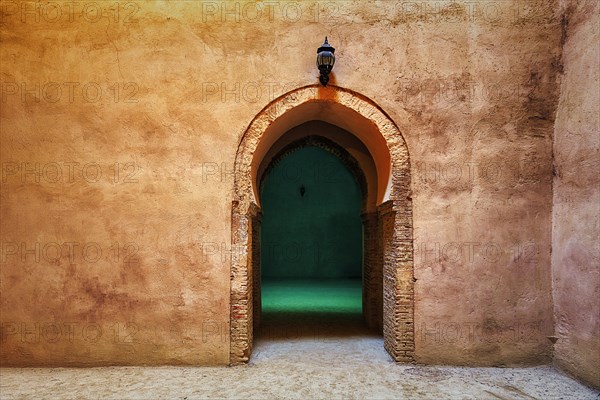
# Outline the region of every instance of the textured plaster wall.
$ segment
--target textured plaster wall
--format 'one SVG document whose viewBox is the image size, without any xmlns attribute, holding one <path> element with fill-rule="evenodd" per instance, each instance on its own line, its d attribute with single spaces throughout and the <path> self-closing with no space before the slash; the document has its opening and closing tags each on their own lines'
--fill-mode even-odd
<svg viewBox="0 0 600 400">
<path fill-rule="evenodd" d="M 550 361 L 553 327 L 550 267 L 552 200 L 552 136 L 560 59 L 561 26 L 555 1 L 502 1 L 492 2 L 276 2 L 270 5 L 241 2 L 143 1 L 60 3 L 2 1 L 0 33 L 1 84 L 1 281 L 2 363 L 15 365 L 184 364 L 226 364 L 229 356 L 229 309 L 231 213 L 233 163 L 240 137 L 254 116 L 273 99 L 294 88 L 318 82 L 314 57 L 326 34 L 338 52 L 332 83 L 368 96 L 386 111 L 404 134 L 411 157 L 415 251 L 415 356 L 418 362 L 489 365 L 530 364 Z"/>
<path fill-rule="evenodd" d="M 600 192 L 600 93 L 598 88 L 600 84 L 599 3 L 595 1 L 564 1 L 563 5 L 564 41 L 563 60 L 565 72 L 562 81 L 554 138 L 554 154 L 555 162 L 552 255 L 553 287 L 557 341 L 555 345 L 555 362 L 570 373 L 592 385 L 600 387 Z"/>
</svg>

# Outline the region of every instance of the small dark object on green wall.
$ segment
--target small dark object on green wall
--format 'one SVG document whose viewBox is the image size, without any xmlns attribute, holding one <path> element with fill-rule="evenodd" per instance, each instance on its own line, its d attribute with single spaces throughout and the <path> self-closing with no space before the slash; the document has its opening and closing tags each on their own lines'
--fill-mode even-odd
<svg viewBox="0 0 600 400">
<path fill-rule="evenodd" d="M 320 147 L 308 146 L 299 149 L 284 157 L 269 173 L 262 182 L 260 193 L 263 215 L 261 225 L 261 278 L 295 278 L 306 279 L 339 278 L 360 278 L 362 274 L 362 222 L 360 217 L 362 202 L 361 190 L 353 175 L 338 157 Z M 311 193 L 307 194 L 308 187 Z"/>
</svg>

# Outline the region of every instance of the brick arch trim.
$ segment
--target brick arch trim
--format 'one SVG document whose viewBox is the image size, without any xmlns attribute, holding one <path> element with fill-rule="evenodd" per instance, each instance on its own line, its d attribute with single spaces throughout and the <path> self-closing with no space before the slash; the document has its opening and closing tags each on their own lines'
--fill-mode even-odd
<svg viewBox="0 0 600 400">
<path fill-rule="evenodd" d="M 356 134 L 352 128 L 338 125 L 339 121 L 348 120 L 357 121 L 363 129 L 385 141 L 391 164 L 388 195 L 372 215 L 363 216 L 365 231 L 372 238 L 372 255 L 368 262 L 373 272 L 374 284 L 381 285 L 382 293 L 373 300 L 373 308 L 381 308 L 381 316 L 372 313 L 370 325 L 377 326 L 377 318 L 381 319 L 385 350 L 398 362 L 414 362 L 414 274 L 409 152 L 405 140 L 397 126 L 385 112 L 370 99 L 351 90 L 331 85 L 325 87 L 310 85 L 292 90 L 271 102 L 255 116 L 241 137 L 234 164 L 234 181 L 232 209 L 232 246 L 236 251 L 232 252 L 230 275 L 230 365 L 246 363 L 251 356 L 254 330 L 257 326 L 260 314 L 260 292 L 256 290 L 260 275 L 259 242 L 260 210 L 255 201 L 257 183 L 251 168 L 258 147 L 266 132 L 287 114 L 307 104 L 316 105 L 318 109 L 334 108 L 341 118 L 336 121 L 323 119 Z M 316 118 L 307 115 L 305 122 Z M 371 154 L 374 159 L 381 155 Z"/>
</svg>

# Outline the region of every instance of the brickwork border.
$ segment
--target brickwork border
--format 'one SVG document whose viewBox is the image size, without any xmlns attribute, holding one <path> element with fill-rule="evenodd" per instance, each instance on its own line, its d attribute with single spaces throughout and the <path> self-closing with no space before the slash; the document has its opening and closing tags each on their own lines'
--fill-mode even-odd
<svg viewBox="0 0 600 400">
<path fill-rule="evenodd" d="M 410 163 L 407 145 L 399 129 L 387 114 L 372 101 L 366 97 L 350 90 L 330 85 L 326 89 L 314 84 L 293 90 L 278 98 L 265 107 L 252 121 L 242 136 L 236 155 L 234 171 L 234 189 L 232 207 L 232 245 L 238 250 L 233 252 L 231 260 L 230 319 L 230 365 L 247 363 L 252 352 L 253 332 L 260 318 L 260 292 L 256 286 L 260 267 L 258 235 L 260 220 L 260 208 L 254 203 L 253 188 L 255 184 L 250 172 L 254 154 L 264 132 L 276 120 L 290 110 L 308 102 L 337 103 L 360 115 L 373 125 L 386 142 L 391 157 L 391 189 L 388 200 L 377 208 L 377 212 L 363 217 L 363 222 L 367 221 L 365 235 L 366 254 L 372 265 L 365 284 L 372 299 L 378 298 L 377 288 L 379 284 L 378 270 L 381 270 L 382 288 L 382 314 L 381 318 L 385 349 L 397 362 L 414 362 L 414 273 L 412 225 L 412 204 L 410 186 Z M 377 327 L 379 317 L 375 300 L 366 305 L 365 316 L 369 325 Z"/>
</svg>

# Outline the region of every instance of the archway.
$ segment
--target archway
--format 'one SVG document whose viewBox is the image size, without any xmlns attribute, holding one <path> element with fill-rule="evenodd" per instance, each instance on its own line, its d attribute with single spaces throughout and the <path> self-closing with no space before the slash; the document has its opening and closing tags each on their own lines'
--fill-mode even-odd
<svg viewBox="0 0 600 400">
<path fill-rule="evenodd" d="M 365 248 L 364 255 L 364 278 L 369 296 L 363 299 L 365 316 L 370 325 L 376 326 L 380 309 L 385 350 L 398 362 L 412 362 L 414 352 L 414 325 L 412 210 L 410 191 L 410 167 L 407 146 L 397 126 L 376 104 L 365 97 L 349 90 L 334 86 L 309 85 L 290 92 L 273 101 L 256 116 L 242 136 L 236 156 L 234 171 L 234 197 L 232 207 L 232 245 L 238 250 L 232 254 L 231 268 L 230 365 L 247 362 L 252 352 L 253 332 L 260 319 L 260 273 L 255 273 L 260 267 L 260 245 L 259 241 L 260 211 L 257 182 L 261 165 L 272 147 L 283 134 L 307 121 L 323 121 L 341 128 L 355 136 L 369 152 L 373 160 L 377 187 L 374 204 L 363 216 Z"/>
</svg>

